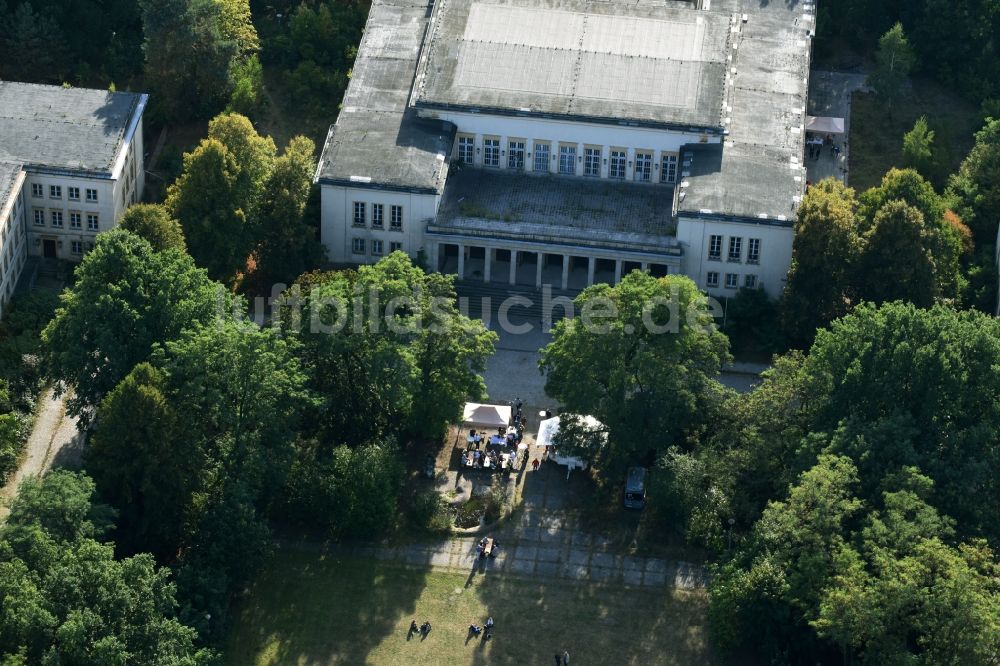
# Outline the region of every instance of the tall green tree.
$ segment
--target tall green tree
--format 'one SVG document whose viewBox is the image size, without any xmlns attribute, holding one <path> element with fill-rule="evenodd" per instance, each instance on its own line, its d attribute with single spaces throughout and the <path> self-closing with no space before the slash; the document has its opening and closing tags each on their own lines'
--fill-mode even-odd
<svg viewBox="0 0 1000 666">
<path fill-rule="evenodd" d="M 957 213 L 972 231 L 977 247 L 996 244 L 998 226 L 1000 222 L 1000 119 L 988 119 L 985 126 L 976 134 L 975 145 L 949 183 L 948 193 L 957 200 Z"/>
<path fill-rule="evenodd" d="M 93 250 L 88 253 L 76 271 L 76 282 L 61 296 L 61 305 L 42 333 L 45 365 L 50 375 L 70 383 L 74 390 L 68 408 L 87 425 L 101 399 L 139 363 L 149 358 L 154 345 L 177 337 L 185 329 L 211 320 L 227 307 L 228 300 L 219 286 L 209 280 L 205 272 L 195 267 L 191 257 L 176 249 L 156 253 L 147 241 L 121 228 L 99 235 Z"/>
<path fill-rule="evenodd" d="M 55 83 L 60 82 L 66 70 L 65 39 L 61 29 L 47 13 L 38 13 L 30 2 L 15 0 L 8 11 L 0 11 L 0 44 L 4 52 L 4 58 L 0 60 L 0 75 L 8 79 Z M 0 4 L 0 10 L 5 8 Z"/>
<path fill-rule="evenodd" d="M 901 23 L 897 22 L 894 26 L 887 31 L 879 40 L 878 48 L 876 52 L 876 68 L 869 77 L 869 81 L 879 95 L 883 96 L 889 109 L 898 98 L 904 84 L 908 78 L 915 62 L 914 55 Z"/>
<path fill-rule="evenodd" d="M 560 321 L 553 331 L 553 341 L 542 350 L 539 365 L 546 376 L 545 393 L 559 401 L 567 412 L 594 416 L 608 427 L 608 443 L 591 462 L 609 478 L 615 478 L 624 466 L 646 456 L 649 452 L 672 445 L 687 446 L 689 437 L 698 430 L 722 390 L 715 377 L 728 357 L 728 340 L 716 328 L 705 299 L 688 277 L 672 276 L 657 279 L 643 272 L 632 272 L 618 286 L 594 285 L 580 294 L 573 303 L 582 316 Z"/>
<path fill-rule="evenodd" d="M 929 244 L 929 237 L 932 231 L 928 230 L 920 211 L 902 201 L 894 201 L 880 208 L 865 239 L 865 247 L 859 262 L 857 282 L 862 299 L 878 303 L 896 300 L 908 301 L 922 307 L 931 306 L 939 294 L 936 276 L 936 266 Z"/>
<path fill-rule="evenodd" d="M 128 208 L 120 221 L 119 226 L 147 240 L 155 251 L 160 251 L 171 249 L 186 250 L 186 245 L 182 229 L 177 221 L 171 218 L 166 208 L 160 204 L 136 204 Z"/>
<path fill-rule="evenodd" d="M 937 176 L 937 166 L 934 161 L 934 151 L 935 131 L 929 128 L 926 116 L 921 116 L 916 120 L 912 129 L 903 135 L 903 155 L 904 165 L 917 171 L 926 178 L 931 179 Z"/>
</svg>

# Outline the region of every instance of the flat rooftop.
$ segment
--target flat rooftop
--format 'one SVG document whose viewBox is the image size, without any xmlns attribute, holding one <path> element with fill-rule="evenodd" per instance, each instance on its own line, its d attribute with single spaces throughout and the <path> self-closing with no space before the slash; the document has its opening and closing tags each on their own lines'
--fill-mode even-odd
<svg viewBox="0 0 1000 666">
<path fill-rule="evenodd" d="M 668 186 L 551 175 L 532 175 L 482 169 L 454 168 L 449 176 L 433 230 L 516 240 L 544 240 L 551 243 L 636 249 L 663 252 L 678 249 L 672 217 L 673 188 Z"/>
<path fill-rule="evenodd" d="M 748 20 L 740 23 L 732 41 L 732 70 L 727 79 L 725 93 L 725 124 L 728 132 L 722 145 L 692 147 L 682 155 L 678 213 L 687 216 L 739 218 L 790 226 L 805 188 L 806 172 L 803 161 L 811 40 L 810 32 L 815 28 L 814 4 L 774 2 L 766 3 L 744 2 L 742 9 Z"/>
<path fill-rule="evenodd" d="M 680 9 L 665 4 L 582 0 L 442 0 L 435 3 L 431 29 L 416 81 L 413 102 L 416 107 L 468 109 L 609 121 L 627 121 L 680 127 L 721 128 L 730 16 L 723 13 Z"/>
<path fill-rule="evenodd" d="M 419 119 L 407 103 L 427 22 L 427 4 L 402 0 L 374 0 L 339 116 L 329 133 L 319 162 L 316 177 L 319 182 L 361 187 L 372 186 L 410 191 L 437 192 L 443 187 L 448 168 L 446 158 L 451 152 L 455 129 L 450 123 Z"/>
<path fill-rule="evenodd" d="M 22 162 L 29 166 L 111 173 L 134 116 L 144 106 L 146 96 L 141 94 L 0 81 L 0 161 Z"/>
</svg>

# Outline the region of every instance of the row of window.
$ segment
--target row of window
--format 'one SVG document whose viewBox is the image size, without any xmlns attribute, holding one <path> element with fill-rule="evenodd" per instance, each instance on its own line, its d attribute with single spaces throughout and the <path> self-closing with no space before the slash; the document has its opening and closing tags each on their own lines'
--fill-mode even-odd
<svg viewBox="0 0 1000 666">
<path fill-rule="evenodd" d="M 354 202 L 353 207 L 353 226 L 358 227 L 367 227 L 368 223 L 366 202 Z M 390 231 L 402 231 L 403 223 L 403 206 L 399 205 L 391 205 L 389 227 Z M 375 203 L 371 205 L 371 227 L 374 229 L 384 229 L 384 204 Z"/>
<path fill-rule="evenodd" d="M 743 237 L 729 237 L 727 261 L 737 263 L 743 261 Z M 723 235 L 711 235 L 709 240 L 708 259 L 712 261 L 722 261 Z M 748 238 L 746 262 L 750 264 L 759 264 L 761 248 L 761 242 L 759 238 Z"/>
<path fill-rule="evenodd" d="M 50 222 L 52 227 L 61 228 L 64 226 L 64 211 L 52 210 L 50 213 Z M 73 211 L 69 213 L 69 226 L 73 229 L 82 229 L 83 213 Z M 86 213 L 87 230 L 96 232 L 99 228 L 99 215 L 96 213 Z M 33 222 L 35 226 L 45 226 L 45 211 L 41 209 L 33 209 Z"/>
<path fill-rule="evenodd" d="M 92 242 L 86 242 L 78 240 L 72 240 L 71 243 L 71 250 L 72 254 L 77 255 L 82 255 L 86 251 L 93 249 L 94 245 Z"/>
<path fill-rule="evenodd" d="M 590 177 L 600 177 L 604 147 L 584 146 L 583 155 L 578 158 L 576 144 L 558 144 L 558 173 L 566 175 L 577 175 L 577 164 L 582 161 L 582 175 Z M 640 182 L 653 182 L 654 153 L 650 150 L 636 150 L 633 180 Z M 606 162 L 608 166 L 608 178 L 624 180 L 629 163 L 626 150 L 622 148 L 611 148 Z M 507 168 L 513 170 L 525 170 L 525 140 L 509 139 L 507 146 Z M 551 146 L 550 142 L 534 141 L 533 171 L 550 172 Z M 483 166 L 497 168 L 501 165 L 500 138 L 483 138 Z M 662 154 L 659 171 L 659 183 L 676 183 L 678 162 L 676 155 Z M 475 154 L 475 138 L 471 136 L 459 136 L 457 158 L 463 163 L 474 164 Z"/>
<path fill-rule="evenodd" d="M 49 185 L 49 198 L 54 199 L 62 199 L 62 185 Z M 70 186 L 67 189 L 68 200 L 73 201 L 80 201 L 80 187 Z M 87 188 L 85 191 L 85 195 L 87 203 L 98 203 L 98 190 Z M 43 198 L 44 187 L 38 183 L 32 183 L 32 196 L 35 198 Z"/>
<path fill-rule="evenodd" d="M 356 255 L 365 255 L 367 246 L 366 239 L 361 238 L 352 238 L 352 252 Z M 384 256 L 384 242 L 378 238 L 370 240 L 371 256 Z M 401 251 L 404 245 L 400 242 L 390 242 L 389 247 L 390 252 Z"/>
<path fill-rule="evenodd" d="M 729 289 L 737 289 L 739 286 L 739 274 L 733 273 L 725 273 L 725 287 Z M 706 280 L 706 288 L 718 288 L 720 283 L 720 272 L 708 272 Z M 757 288 L 758 284 L 758 279 L 756 275 L 752 274 L 748 274 L 744 276 L 744 287 L 752 289 Z"/>
</svg>

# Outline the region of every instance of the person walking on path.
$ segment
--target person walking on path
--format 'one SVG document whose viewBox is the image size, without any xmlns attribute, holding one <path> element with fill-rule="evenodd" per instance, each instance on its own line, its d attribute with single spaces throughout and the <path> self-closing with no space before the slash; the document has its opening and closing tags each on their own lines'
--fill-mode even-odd
<svg viewBox="0 0 1000 666">
<path fill-rule="evenodd" d="M 536 457 L 532 462 L 533 471 L 537 471 L 539 467 L 540 463 L 539 459 Z"/>
</svg>

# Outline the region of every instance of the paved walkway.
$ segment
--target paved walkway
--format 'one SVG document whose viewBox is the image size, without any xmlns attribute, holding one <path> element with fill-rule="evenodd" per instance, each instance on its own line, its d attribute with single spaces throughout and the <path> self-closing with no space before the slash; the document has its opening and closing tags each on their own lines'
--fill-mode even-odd
<svg viewBox="0 0 1000 666">
<path fill-rule="evenodd" d="M 849 146 L 848 138 L 850 130 L 851 100 L 853 92 L 866 89 L 866 75 L 860 73 L 838 72 L 819 70 L 813 70 L 810 75 L 809 114 L 816 116 L 829 116 L 843 118 L 845 123 L 845 134 L 834 137 L 834 143 L 841 148 L 840 156 L 834 156 L 830 149 L 824 147 L 818 159 L 806 158 L 808 181 L 817 182 L 829 176 L 848 182 Z"/>
</svg>

